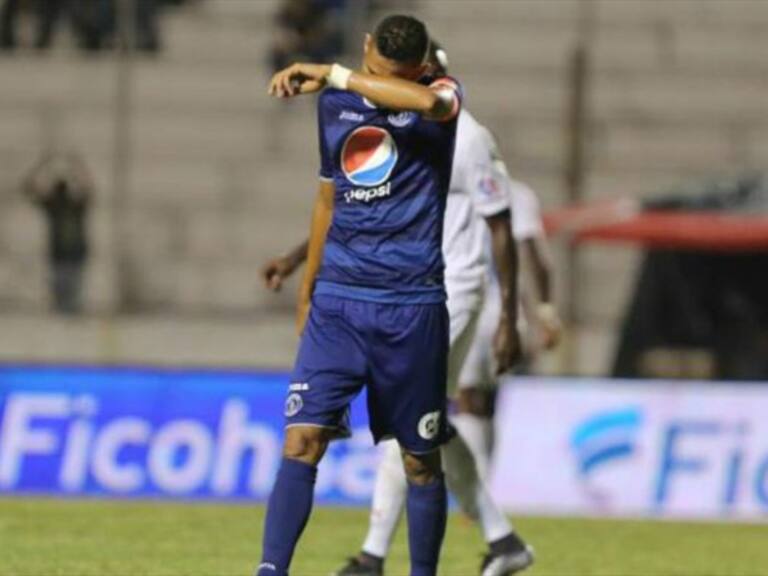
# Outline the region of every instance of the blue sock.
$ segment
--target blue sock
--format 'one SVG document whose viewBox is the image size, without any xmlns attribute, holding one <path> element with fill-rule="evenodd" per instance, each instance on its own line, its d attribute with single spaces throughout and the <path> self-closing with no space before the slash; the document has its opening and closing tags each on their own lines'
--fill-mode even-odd
<svg viewBox="0 0 768 576">
<path fill-rule="evenodd" d="M 407 495 L 407 511 L 409 544 L 411 564 L 411 576 L 435 576 L 446 526 L 447 514 L 447 495 L 444 479 L 442 475 L 429 484 L 419 486 L 409 483 Z"/>
<path fill-rule="evenodd" d="M 295 547 L 307 523 L 312 507 L 317 467 L 295 460 L 283 458 L 268 504 L 263 541 L 262 560 L 257 571 L 257 576 L 286 576 Z"/>
</svg>

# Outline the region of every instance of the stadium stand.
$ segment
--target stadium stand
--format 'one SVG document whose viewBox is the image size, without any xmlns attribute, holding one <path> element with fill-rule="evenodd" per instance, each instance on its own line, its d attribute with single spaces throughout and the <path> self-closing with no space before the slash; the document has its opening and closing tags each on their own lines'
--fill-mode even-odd
<svg viewBox="0 0 768 576">
<path fill-rule="evenodd" d="M 0 305 L 4 316 L 35 332 L 24 313 L 46 309 L 43 223 L 15 189 L 24 171 L 45 147 L 56 141 L 74 145 L 88 160 L 102 196 L 95 199 L 92 224 L 94 251 L 87 284 L 89 307 L 94 311 L 107 311 L 116 303 L 116 220 L 127 231 L 120 248 L 130 282 L 124 284 L 126 308 L 136 312 L 219 316 L 224 330 L 231 318 L 246 334 L 279 334 L 260 358 L 270 364 L 290 363 L 290 327 L 286 319 L 293 306 L 291 286 L 277 298 L 260 289 L 256 272 L 261 261 L 305 235 L 317 164 L 312 103 L 272 103 L 264 96 L 274 0 L 211 0 L 182 8 L 164 19 L 164 54 L 158 59 L 138 59 L 132 69 L 135 86 L 131 137 L 133 158 L 124 212 L 113 218 L 115 64 L 107 57 L 84 59 L 73 50 L 56 52 L 44 58 L 22 52 L 0 59 L 0 95 Z M 548 208 L 563 204 L 564 125 L 568 90 L 566 66 L 588 6 L 592 9 L 593 82 L 589 98 L 592 122 L 589 138 L 587 200 L 624 194 L 643 196 L 668 189 L 691 178 L 758 168 L 768 159 L 768 75 L 768 3 L 760 0 L 681 0 L 676 2 L 536 0 L 453 2 L 422 0 L 416 8 L 450 52 L 455 72 L 466 84 L 469 105 L 483 122 L 495 128 L 514 175 L 535 187 Z M 606 367 L 637 259 L 623 247 L 591 246 L 583 255 L 579 372 L 596 373 Z M 245 345 L 223 353 L 230 361 L 243 363 L 254 357 Z M 6 357 L 20 353 L 18 343 L 0 347 Z M 90 319 L 75 329 L 99 331 Z"/>
</svg>

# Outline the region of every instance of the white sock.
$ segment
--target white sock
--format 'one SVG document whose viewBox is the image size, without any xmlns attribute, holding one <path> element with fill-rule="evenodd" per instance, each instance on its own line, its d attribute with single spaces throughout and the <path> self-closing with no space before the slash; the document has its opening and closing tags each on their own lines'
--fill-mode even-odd
<svg viewBox="0 0 768 576">
<path fill-rule="evenodd" d="M 483 481 L 479 475 L 476 461 L 468 445 L 460 434 L 442 448 L 446 481 L 451 492 L 457 499 L 464 513 L 479 523 L 486 542 L 490 543 L 500 539 L 512 533 L 513 529 L 507 518 L 492 499 Z"/>
<path fill-rule="evenodd" d="M 491 462 L 494 443 L 494 427 L 492 419 L 464 413 L 451 416 L 451 422 L 465 442 L 474 457 L 477 470 L 481 478 L 487 482 L 490 472 Z"/>
<path fill-rule="evenodd" d="M 367 553 L 378 557 L 385 558 L 388 552 L 404 508 L 407 489 L 407 482 L 403 466 L 399 445 L 396 440 L 387 440 L 380 445 L 382 453 L 376 476 L 368 532 L 362 550 Z"/>
</svg>

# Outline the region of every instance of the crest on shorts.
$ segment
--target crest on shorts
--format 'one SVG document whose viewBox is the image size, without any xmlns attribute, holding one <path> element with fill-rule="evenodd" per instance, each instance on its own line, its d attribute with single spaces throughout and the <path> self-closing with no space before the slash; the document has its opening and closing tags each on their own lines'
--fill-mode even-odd
<svg viewBox="0 0 768 576">
<path fill-rule="evenodd" d="M 426 440 L 433 440 L 439 433 L 441 412 L 440 411 L 436 411 L 425 414 L 420 420 L 418 424 L 418 433 L 420 437 Z"/>
<path fill-rule="evenodd" d="M 299 413 L 303 407 L 303 400 L 300 394 L 296 393 L 292 393 L 287 397 L 285 405 L 285 417 L 292 417 Z"/>
</svg>

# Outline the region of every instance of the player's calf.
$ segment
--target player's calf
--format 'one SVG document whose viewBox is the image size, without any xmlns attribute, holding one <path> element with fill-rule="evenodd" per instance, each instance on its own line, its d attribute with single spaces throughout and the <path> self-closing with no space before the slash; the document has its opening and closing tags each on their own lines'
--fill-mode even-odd
<svg viewBox="0 0 768 576">
<path fill-rule="evenodd" d="M 471 451 L 480 477 L 485 480 L 488 475 L 494 442 L 494 430 L 493 421 L 496 393 L 496 388 L 477 386 L 461 388 L 455 400 L 455 413 L 452 418 L 451 422 Z"/>
<path fill-rule="evenodd" d="M 434 576 L 437 572 L 437 565 L 446 527 L 447 515 L 447 494 L 441 466 L 440 450 L 435 450 L 426 454 L 415 454 L 403 451 L 403 460 L 408 483 L 408 488 L 406 502 L 409 533 L 409 543 L 411 562 L 411 576 Z"/>
<path fill-rule="evenodd" d="M 465 387 L 458 391 L 455 401 L 456 409 L 458 413 L 468 414 L 483 418 L 491 419 L 494 417 L 497 392 L 496 388 L 491 386 L 485 387 L 472 386 L 474 387 Z"/>
<path fill-rule="evenodd" d="M 281 465 L 269 501 L 263 543 L 262 560 L 258 568 L 257 576 L 286 576 L 298 540 L 305 527 L 312 508 L 315 482 L 317 473 L 317 465 L 326 451 L 331 435 L 329 429 L 303 426 L 296 426 L 287 428 Z"/>
</svg>

